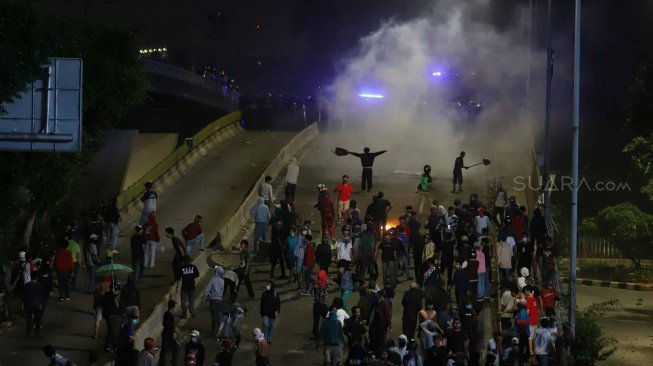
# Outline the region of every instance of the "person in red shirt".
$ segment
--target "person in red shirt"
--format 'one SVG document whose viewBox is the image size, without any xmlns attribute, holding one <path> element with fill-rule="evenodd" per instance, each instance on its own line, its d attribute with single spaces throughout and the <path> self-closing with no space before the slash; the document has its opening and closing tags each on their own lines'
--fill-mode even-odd
<svg viewBox="0 0 653 366">
<path fill-rule="evenodd" d="M 201 225 L 202 216 L 198 214 L 195 216 L 194 221 L 188 224 L 182 231 L 182 236 L 185 240 L 186 255 L 190 256 L 192 254 L 192 250 L 195 244 L 199 244 L 199 251 L 202 252 L 204 251 L 204 236 Z"/>
<path fill-rule="evenodd" d="M 343 218 L 343 214 L 349 207 L 350 201 L 353 191 L 352 185 L 349 182 L 349 175 L 342 175 L 342 181 L 336 187 L 334 191 L 338 193 L 338 200 L 337 209 L 338 221 L 340 224 Z"/>
<path fill-rule="evenodd" d="M 315 252 L 315 247 L 312 241 L 312 235 L 306 234 L 305 238 L 306 244 L 305 252 L 303 257 L 304 277 L 305 277 L 304 284 L 305 288 L 302 294 L 307 296 L 311 295 L 310 290 L 312 284 L 311 282 L 313 270 L 316 263 Z"/>
<path fill-rule="evenodd" d="M 539 298 L 541 307 L 543 308 L 546 316 L 550 318 L 555 318 L 555 306 L 556 302 L 559 298 L 557 291 L 553 286 L 553 283 L 550 281 L 546 283 L 544 288 L 540 290 L 540 296 Z"/>
<path fill-rule="evenodd" d="M 74 268 L 74 265 L 72 253 L 67 249 L 68 245 L 68 241 L 64 241 L 56 252 L 54 262 L 54 268 L 57 274 L 59 293 L 59 301 L 70 300 L 69 294 L 70 290 L 70 277 Z"/>
<path fill-rule="evenodd" d="M 157 246 L 160 241 L 159 228 L 158 222 L 156 220 L 156 216 L 154 212 L 149 214 L 147 221 L 143 225 L 143 235 L 146 241 L 145 263 L 145 267 L 153 269 L 155 268 L 155 262 L 156 252 Z"/>
<path fill-rule="evenodd" d="M 322 224 L 322 232 L 323 240 L 327 240 L 328 237 L 332 242 L 335 238 L 333 221 L 334 211 L 334 206 L 329 196 L 328 190 L 326 188 L 321 191 L 320 196 L 317 207 L 321 214 Z"/>
<path fill-rule="evenodd" d="M 535 333 L 539 319 L 539 310 L 538 306 L 537 301 L 533 294 L 533 290 L 528 286 L 525 291 L 527 298 L 526 297 L 527 302 L 526 307 L 529 318 L 530 333 L 529 336 L 529 344 L 530 354 L 534 354 L 534 341 Z"/>
</svg>

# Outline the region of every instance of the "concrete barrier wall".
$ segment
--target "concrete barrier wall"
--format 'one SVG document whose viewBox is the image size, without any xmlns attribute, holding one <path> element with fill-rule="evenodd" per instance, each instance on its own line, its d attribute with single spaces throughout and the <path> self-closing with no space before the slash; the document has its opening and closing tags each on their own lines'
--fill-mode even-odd
<svg viewBox="0 0 653 366">
<path fill-rule="evenodd" d="M 152 169 L 162 160 L 168 156 L 177 147 L 178 133 L 139 133 L 133 144 L 123 182 L 121 187 L 121 191 L 125 190 L 133 184 L 138 181 L 139 178 Z"/>
<path fill-rule="evenodd" d="M 185 145 L 176 150 L 162 161 L 158 164 L 168 168 L 159 173 L 155 174 L 149 179 L 154 183 L 156 192 L 161 196 L 178 181 L 183 178 L 196 163 L 208 154 L 208 152 L 222 142 L 244 131 L 238 122 L 234 121 L 206 137 L 199 145 L 195 146 L 191 153 L 185 153 Z M 139 218 L 142 210 L 142 203 L 139 198 L 144 188 L 141 184 L 140 187 L 136 187 L 136 193 L 132 193 L 127 190 L 123 191 L 123 195 L 131 195 L 122 206 L 119 200 L 119 205 L 122 219 L 120 223 L 120 229 L 130 226 Z"/>
<path fill-rule="evenodd" d="M 255 184 L 229 221 L 220 231 L 222 238 L 223 245 L 228 246 L 233 241 L 239 239 L 243 228 L 250 219 L 249 210 L 256 202 L 258 195 L 258 187 L 264 180 L 265 176 L 269 175 L 275 177 L 284 169 L 290 159 L 295 155 L 309 142 L 319 134 L 317 124 L 312 124 L 293 138 L 270 163 L 266 169 L 260 175 Z M 163 329 L 162 324 L 163 315 L 167 309 L 167 301 L 172 298 L 179 303 L 179 294 L 175 293 L 175 287 L 173 284 L 153 310 L 150 316 L 146 319 L 141 319 L 141 324 L 135 334 L 135 343 L 139 348 L 147 336 L 158 340 Z M 213 273 L 209 267 L 206 253 L 200 253 L 193 263 L 202 275 L 196 281 L 200 283 Z M 179 179 L 177 170 L 170 172 L 170 177 L 162 177 L 162 183 L 169 187 Z M 209 144 L 201 148 L 197 147 L 198 155 L 195 161 L 209 152 L 213 145 Z M 198 287 L 195 305 L 199 306 L 203 292 L 202 288 Z M 206 237 L 207 243 L 212 241 L 216 237 Z M 192 160 L 185 163 L 192 165 Z"/>
</svg>

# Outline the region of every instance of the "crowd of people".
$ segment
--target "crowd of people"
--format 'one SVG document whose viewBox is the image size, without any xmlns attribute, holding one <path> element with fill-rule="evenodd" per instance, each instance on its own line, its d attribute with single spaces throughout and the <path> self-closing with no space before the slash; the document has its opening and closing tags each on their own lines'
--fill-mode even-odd
<svg viewBox="0 0 653 366">
<path fill-rule="evenodd" d="M 540 366 L 573 351 L 573 337 L 567 324 L 558 325 L 555 308 L 559 296 L 553 285 L 556 252 L 538 208 L 529 219 L 525 207 L 499 187 L 495 200 L 489 207 L 473 193 L 466 203 L 457 198 L 447 209 L 434 199 L 424 222 L 410 205 L 395 214 L 398 220 L 389 219 L 394 207 L 381 191 L 374 195 L 364 214 L 358 206 L 348 175 L 343 175 L 333 191 L 337 195 L 335 204 L 327 185 L 318 185 L 315 207 L 321 218 L 320 235 L 315 235 L 311 221 L 301 220 L 296 208 L 295 196 L 299 166 L 293 158 L 287 169 L 283 199 L 276 201 L 271 177 L 266 177 L 258 190 L 259 198 L 250 211 L 255 224 L 251 253 L 249 240 L 241 240 L 238 264 L 230 267 L 216 266 L 201 298 L 211 314 L 211 329 L 201 330 L 220 340 L 222 348 L 215 358 L 214 365 L 229 365 L 242 339 L 241 327 L 248 309 L 237 301 L 240 285 L 244 283 L 250 300 L 255 297 L 250 278 L 253 255 L 259 254 L 264 246 L 269 246 L 270 277 L 260 298 L 261 327 L 253 330 L 257 366 L 269 366 L 276 320 L 282 308 L 276 286 L 282 281 L 296 285 L 300 295 L 313 297 L 313 320 L 310 332 L 317 348 L 322 348 L 325 365 L 388 365 L 421 366 L 479 365 L 483 358 L 486 365 L 525 365 L 535 358 Z M 6 282 L 26 315 L 26 337 L 42 335 L 40 323 L 56 277 L 59 301 L 67 301 L 78 285 L 76 280 L 84 270 L 86 274 L 81 290 L 93 295 L 94 320 L 92 337 L 98 338 L 102 320 L 106 322 L 106 350 L 113 353 L 117 365 L 154 365 L 157 354 L 161 365 L 178 363 L 180 349 L 175 317 L 195 317 L 196 280 L 201 274 L 191 260 L 194 250 L 205 251 L 200 215 L 181 230 L 182 240 L 171 226 L 164 230 L 174 252 L 171 268 L 181 303 L 169 300 L 162 322 L 160 349 L 153 338 L 146 339 L 140 352 L 133 338 L 139 323 L 141 299 L 138 284 L 144 274 L 157 267 L 156 253 L 161 244 L 156 214 L 157 194 L 149 182 L 141 199 L 145 208 L 129 242 L 133 271 L 123 287 L 112 274 L 103 270 L 119 252 L 116 242 L 119 217 L 114 201 L 103 215 L 97 214 L 82 231 L 75 223 L 68 228 L 56 252 L 44 246 L 34 256 L 22 250 Z M 478 311 L 489 306 L 494 284 L 500 289 L 500 326 L 486 344 L 478 330 Z M 204 365 L 206 358 L 199 331 L 193 329 L 183 350 L 184 365 Z M 401 336 L 391 339 L 393 311 L 397 311 L 401 302 Z M 70 363 L 51 346 L 44 350 L 54 366 Z M 327 301 L 329 289 L 339 290 L 332 302 Z M 351 295 L 359 292 L 358 303 L 351 303 Z M 403 280 L 410 284 L 405 291 L 398 287 Z M 401 300 L 394 296 L 402 290 Z"/>
</svg>

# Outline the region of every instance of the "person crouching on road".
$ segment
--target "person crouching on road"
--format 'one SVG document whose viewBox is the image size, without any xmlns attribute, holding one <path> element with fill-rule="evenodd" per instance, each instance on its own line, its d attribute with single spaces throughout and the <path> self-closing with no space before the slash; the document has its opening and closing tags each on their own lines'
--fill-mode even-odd
<svg viewBox="0 0 653 366">
<path fill-rule="evenodd" d="M 202 252 L 204 251 L 205 241 L 204 233 L 202 231 L 201 224 L 202 216 L 198 214 L 195 216 L 194 221 L 188 224 L 182 231 L 182 236 L 185 240 L 185 249 L 186 255 L 190 256 L 192 252 L 193 247 L 197 244 L 199 245 L 199 251 Z"/>
</svg>

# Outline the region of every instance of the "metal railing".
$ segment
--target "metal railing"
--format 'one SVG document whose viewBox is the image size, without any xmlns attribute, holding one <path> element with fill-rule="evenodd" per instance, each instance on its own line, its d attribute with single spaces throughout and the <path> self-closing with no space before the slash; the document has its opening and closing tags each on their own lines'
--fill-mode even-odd
<svg viewBox="0 0 653 366">
<path fill-rule="evenodd" d="M 185 69 L 147 58 L 139 58 L 145 67 L 148 73 L 169 77 L 192 84 L 201 86 L 218 92 L 222 92 L 222 85 L 215 81 L 203 77 L 195 73 Z"/>
</svg>

